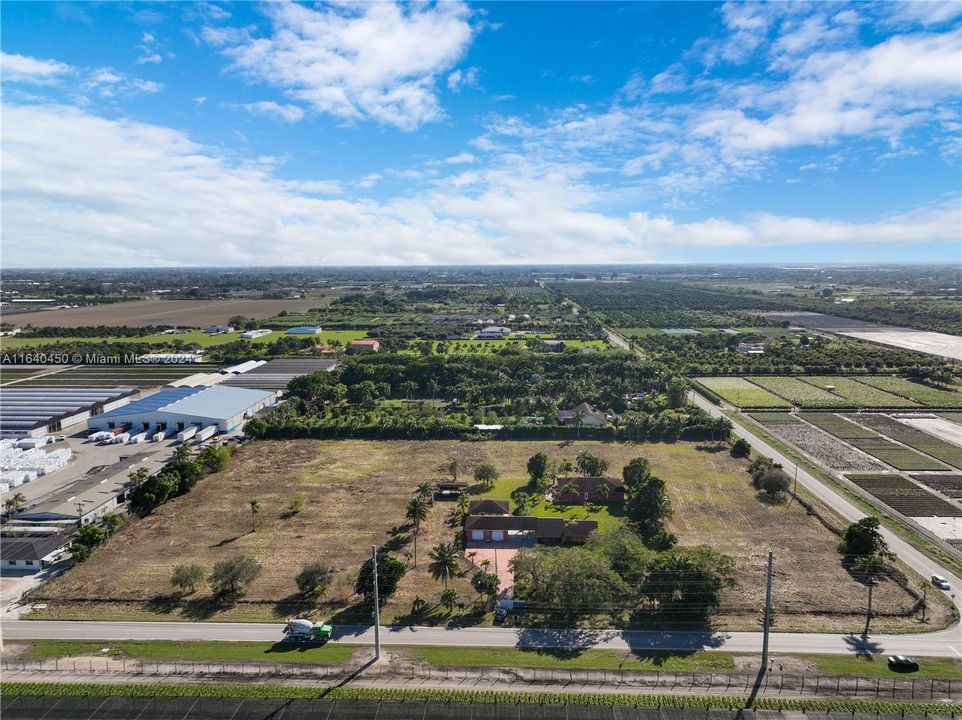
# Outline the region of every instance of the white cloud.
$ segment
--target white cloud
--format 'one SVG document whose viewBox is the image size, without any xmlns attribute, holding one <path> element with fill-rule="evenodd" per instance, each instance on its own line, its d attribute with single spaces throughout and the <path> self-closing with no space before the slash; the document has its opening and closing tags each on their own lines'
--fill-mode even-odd
<svg viewBox="0 0 962 720">
<path fill-rule="evenodd" d="M 476 67 L 469 67 L 464 70 L 458 69 L 449 74 L 447 80 L 447 87 L 453 92 L 459 93 L 462 88 L 471 87 L 476 87 L 479 82 L 480 70 Z"/>
<path fill-rule="evenodd" d="M 475 156 L 470 153 L 462 152 L 462 153 L 449 157 L 444 160 L 445 163 L 453 165 L 471 163 L 475 162 Z"/>
<path fill-rule="evenodd" d="M 288 122 L 295 122 L 301 120 L 304 115 L 303 110 L 298 106 L 290 104 L 281 104 L 271 101 L 261 101 L 256 103 L 242 104 L 240 107 L 253 114 L 279 119 Z"/>
<path fill-rule="evenodd" d="M 158 64 L 162 62 L 163 58 L 158 53 L 151 50 L 145 50 L 143 54 L 136 60 L 137 64 Z"/>
<path fill-rule="evenodd" d="M 206 103 L 207 101 L 207 97 L 205 96 L 198 96 L 193 98 L 193 102 L 197 105 L 200 106 Z"/>
<path fill-rule="evenodd" d="M 74 107 L 58 105 L 6 106 L 4 111 L 3 255 L 7 266 L 83 266 L 276 264 L 281 265 L 640 261 L 677 256 L 691 248 L 826 243 L 958 243 L 962 216 L 958 199 L 863 223 L 756 213 L 738 222 L 720 217 L 685 223 L 653 213 L 614 214 L 600 210 L 608 198 L 605 191 L 583 181 L 578 168 L 519 163 L 500 169 L 480 170 L 437 181 L 433 190 L 381 201 L 317 197 L 339 193 L 341 185 L 330 180 L 294 181 L 278 178 L 276 158 L 235 164 L 220 150 L 197 144 L 180 131 L 131 121 L 104 119 Z"/>
<path fill-rule="evenodd" d="M 231 59 L 233 68 L 251 79 L 271 84 L 316 110 L 349 120 L 371 119 L 409 131 L 442 116 L 436 93 L 436 78 L 454 66 L 465 54 L 473 35 L 468 7 L 456 1 L 431 5 L 401 5 L 383 2 L 325 7 L 313 9 L 294 3 L 267 3 L 265 9 L 274 30 L 269 37 L 258 37 L 246 29 L 205 27 L 204 37 Z"/>
<path fill-rule="evenodd" d="M 42 59 L 16 54 L 0 53 L 0 76 L 3 82 L 14 82 L 40 84 L 48 84 L 57 81 L 61 76 L 74 72 L 74 68 L 66 64 L 54 60 Z"/>
</svg>

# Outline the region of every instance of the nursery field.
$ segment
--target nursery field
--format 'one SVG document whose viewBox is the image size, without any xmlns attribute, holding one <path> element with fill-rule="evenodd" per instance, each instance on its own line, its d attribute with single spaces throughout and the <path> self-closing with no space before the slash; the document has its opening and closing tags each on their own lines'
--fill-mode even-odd
<svg viewBox="0 0 962 720">
<path fill-rule="evenodd" d="M 838 438 L 848 440 L 873 438 L 877 437 L 877 433 L 862 427 L 838 415 L 829 413 L 805 413 L 803 416 L 806 421 L 833 435 Z"/>
<path fill-rule="evenodd" d="M 854 446 L 899 470 L 914 470 L 918 471 L 927 470 L 947 470 L 946 466 L 935 460 L 906 447 L 901 446 L 879 436 L 872 438 L 865 438 L 853 439 L 848 441 Z"/>
<path fill-rule="evenodd" d="M 850 406 L 856 406 L 870 408 L 920 408 L 919 404 L 908 399 L 865 384 L 853 378 L 833 376 L 818 376 L 814 377 L 800 376 L 797 379 L 824 390 L 826 385 L 833 385 L 836 389 L 832 394 L 836 394 L 850 401 Z"/>
<path fill-rule="evenodd" d="M 858 422 L 906 445 L 929 455 L 956 468 L 962 469 L 962 447 L 957 446 L 923 431 L 912 427 L 885 415 L 877 414 L 859 414 Z"/>
<path fill-rule="evenodd" d="M 763 425 L 772 435 L 794 446 L 819 463 L 833 470 L 844 472 L 853 471 L 880 471 L 885 469 L 884 465 L 871 457 L 857 451 L 853 447 L 829 433 L 798 419 L 799 416 L 792 416 L 782 413 L 758 413 L 751 416 Z M 793 422 L 786 421 L 788 417 L 795 417 Z M 775 415 L 770 420 L 767 415 Z"/>
<path fill-rule="evenodd" d="M 918 481 L 950 498 L 962 499 L 962 475 L 958 474 L 914 474 L 909 476 Z"/>
<path fill-rule="evenodd" d="M 695 379 L 696 381 L 729 402 L 738 407 L 767 408 L 790 408 L 790 403 L 774 394 L 743 378 L 735 377 L 703 377 Z"/>
<path fill-rule="evenodd" d="M 962 393 L 951 390 L 942 390 L 901 378 L 889 377 L 869 376 L 860 378 L 859 381 L 871 386 L 902 397 L 911 398 L 926 406 L 936 408 L 962 408 Z"/>
<path fill-rule="evenodd" d="M 848 479 L 873 495 L 890 507 L 906 516 L 913 517 L 935 516 L 944 517 L 962 517 L 962 509 L 952 504 L 901 476 L 892 474 L 849 474 Z"/>
<path fill-rule="evenodd" d="M 81 365 L 58 372 L 29 378 L 18 384 L 24 386 L 89 387 L 103 387 L 126 386 L 144 388 L 162 385 L 195 373 L 210 373 L 219 371 L 220 365 L 203 363 L 183 364 L 104 365 Z"/>
<path fill-rule="evenodd" d="M 789 401 L 793 405 L 801 408 L 822 409 L 820 408 L 851 407 L 853 403 L 845 398 L 838 396 L 812 384 L 793 377 L 782 377 L 752 376 L 747 379 L 753 383 Z"/>
</svg>

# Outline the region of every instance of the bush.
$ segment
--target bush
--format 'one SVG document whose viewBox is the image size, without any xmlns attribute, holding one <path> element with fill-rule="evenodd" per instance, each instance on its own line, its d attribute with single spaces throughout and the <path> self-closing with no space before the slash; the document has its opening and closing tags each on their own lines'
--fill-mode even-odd
<svg viewBox="0 0 962 720">
<path fill-rule="evenodd" d="M 289 500 L 286 507 L 286 512 L 288 516 L 294 516 L 301 512 L 305 506 L 306 502 L 305 498 L 301 495 L 294 495 Z"/>
<path fill-rule="evenodd" d="M 313 562 L 303 567 L 303 568 L 294 579 L 300 592 L 307 596 L 319 597 L 325 594 L 330 582 L 333 573 L 331 568 L 319 562 Z"/>
<path fill-rule="evenodd" d="M 852 524 L 846 529 L 841 546 L 842 551 L 847 554 L 865 557 L 875 555 L 884 555 L 888 553 L 888 547 L 879 530 L 880 520 L 873 516 L 868 516 Z"/>
<path fill-rule="evenodd" d="M 182 564 L 175 567 L 172 573 L 170 580 L 171 584 L 182 591 L 189 593 L 193 593 L 196 589 L 196 585 L 202 581 L 206 573 L 205 569 L 201 566 L 196 564 Z"/>
<path fill-rule="evenodd" d="M 396 591 L 397 586 L 405 574 L 407 569 L 403 562 L 390 555 L 380 555 L 378 559 L 377 575 L 378 579 L 379 601 L 382 606 Z M 373 602 L 373 561 L 369 559 L 362 564 L 354 586 L 355 592 L 361 595 L 369 602 Z"/>
<path fill-rule="evenodd" d="M 495 481 L 499 478 L 499 474 L 497 470 L 493 465 L 486 463 L 481 463 L 474 470 L 473 476 L 475 481 L 483 486 L 484 488 L 489 489 L 493 487 Z"/>
<path fill-rule="evenodd" d="M 751 452 L 751 445 L 745 438 L 738 438 L 732 445 L 730 452 L 733 457 L 748 457 Z"/>
<path fill-rule="evenodd" d="M 774 468 L 761 475 L 758 482 L 758 487 L 767 494 L 773 497 L 785 492 L 789 489 L 791 482 L 787 474 L 782 469 Z"/>
<path fill-rule="evenodd" d="M 243 587 L 251 582 L 261 574 L 263 567 L 250 555 L 234 555 L 215 564 L 214 568 L 208 580 L 215 594 L 220 595 L 230 595 L 238 593 Z"/>
<path fill-rule="evenodd" d="M 527 472 L 532 481 L 536 481 L 544 477 L 549 467 L 549 459 L 546 453 L 539 452 L 529 458 L 527 465 Z"/>
</svg>

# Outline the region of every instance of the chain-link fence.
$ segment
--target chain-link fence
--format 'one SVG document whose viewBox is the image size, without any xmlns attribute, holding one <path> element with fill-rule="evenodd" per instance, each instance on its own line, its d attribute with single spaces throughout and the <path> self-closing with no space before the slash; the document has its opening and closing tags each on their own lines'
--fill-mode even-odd
<svg viewBox="0 0 962 720">
<path fill-rule="evenodd" d="M 151 678 L 189 676 L 230 680 L 267 679 L 318 680 L 327 685 L 350 684 L 357 686 L 429 687 L 434 686 L 475 689 L 574 691 L 593 688 L 609 691 L 735 695 L 751 693 L 757 680 L 756 673 L 694 672 L 643 672 L 623 670 L 566 670 L 533 668 L 414 666 L 373 666 L 369 667 L 243 662 L 177 662 L 103 658 L 86 659 L 4 660 L 0 665 L 6 679 L 16 680 L 18 674 L 25 676 L 61 673 L 86 676 L 109 675 L 143 676 Z M 909 676 L 867 676 L 797 675 L 768 672 L 757 690 L 758 695 L 778 696 L 844 697 L 856 699 L 950 701 L 962 694 L 962 680 L 917 678 Z"/>
</svg>

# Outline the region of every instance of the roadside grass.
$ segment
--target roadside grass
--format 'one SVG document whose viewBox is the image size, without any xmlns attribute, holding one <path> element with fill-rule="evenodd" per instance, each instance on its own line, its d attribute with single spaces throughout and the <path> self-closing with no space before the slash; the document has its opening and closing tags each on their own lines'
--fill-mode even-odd
<svg viewBox="0 0 962 720">
<path fill-rule="evenodd" d="M 866 657 L 849 655 L 811 654 L 799 654 L 794 656 L 807 661 L 818 667 L 819 672 L 828 675 L 849 675 L 929 679 L 954 680 L 962 680 L 962 660 L 949 658 L 927 657 L 916 657 L 920 664 L 919 671 L 911 673 L 894 672 L 887 667 L 887 656 Z M 776 667 L 778 663 L 778 655 L 775 659 Z"/>
<path fill-rule="evenodd" d="M 25 659 L 46 659 L 95 656 L 157 661 L 236 662 L 250 662 L 339 665 L 348 663 L 360 645 L 333 643 L 318 645 L 279 642 L 273 643 L 238 641 L 82 641 L 39 640 L 30 642 L 27 650 L 19 656 Z"/>
<path fill-rule="evenodd" d="M 535 648 L 446 647 L 434 646 L 406 646 L 405 651 L 411 658 L 433 665 L 473 667 L 504 667 L 558 669 L 594 669 L 644 671 L 706 671 L 727 672 L 735 669 L 734 654 L 720 652 L 623 651 L 601 649 L 575 650 L 569 649 Z"/>
</svg>

